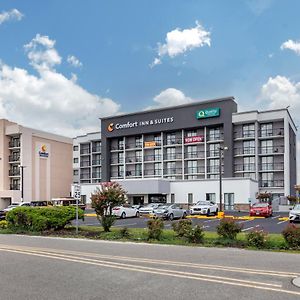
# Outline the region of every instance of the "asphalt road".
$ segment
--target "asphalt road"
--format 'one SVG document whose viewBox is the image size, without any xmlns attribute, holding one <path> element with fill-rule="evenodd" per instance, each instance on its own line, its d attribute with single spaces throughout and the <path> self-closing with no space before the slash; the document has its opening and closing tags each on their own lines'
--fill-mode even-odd
<svg viewBox="0 0 300 300">
<path fill-rule="evenodd" d="M 155 245 L 71 239 L 67 239 L 6 235 L 0 235 L 0 264 L 1 268 L 0 293 L 0 298 L 9 300 L 78 299 L 94 300 L 99 299 L 197 299 L 254 299 L 291 300 L 300 299 L 300 288 L 293 286 L 291 282 L 293 278 L 300 276 L 300 263 L 299 254 L 251 251 L 235 249 L 227 249 Z"/>
<path fill-rule="evenodd" d="M 269 218 L 258 219 L 252 220 L 242 220 L 236 221 L 243 225 L 243 231 L 246 232 L 255 229 L 263 230 L 269 233 L 281 233 L 283 229 L 287 226 L 289 222 L 285 220 L 279 220 L 279 218 L 288 216 L 288 213 L 274 213 L 273 217 Z M 114 226 L 117 227 L 140 228 L 144 228 L 147 227 L 147 218 L 141 217 L 140 218 L 136 218 L 118 219 Z M 207 219 L 209 220 L 201 219 L 192 219 L 194 225 L 198 224 L 203 226 L 206 231 L 216 231 L 216 228 L 220 221 L 219 219 Z M 93 226 L 99 226 L 99 223 L 96 217 L 85 217 L 85 221 L 79 223 L 84 225 Z M 172 221 L 164 221 L 166 229 L 172 229 L 172 222 L 176 222 L 176 220 Z M 233 213 L 229 213 L 230 215 L 241 216 L 249 216 L 245 213 L 241 213 L 235 212 Z M 87 210 L 86 213 L 93 213 L 93 210 Z"/>
</svg>

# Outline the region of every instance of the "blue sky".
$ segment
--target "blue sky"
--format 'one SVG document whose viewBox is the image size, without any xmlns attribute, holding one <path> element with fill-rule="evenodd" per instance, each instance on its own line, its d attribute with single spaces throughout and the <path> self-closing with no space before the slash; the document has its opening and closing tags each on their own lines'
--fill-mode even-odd
<svg viewBox="0 0 300 300">
<path fill-rule="evenodd" d="M 98 117 L 122 112 L 138 111 L 150 107 L 162 106 L 233 95 L 242 109 L 261 109 L 285 107 L 290 103 L 297 122 L 300 109 L 300 22 L 299 16 L 300 1 L 245 0 L 209 1 L 192 0 L 152 1 L 141 0 L 121 1 L 74 0 L 4 1 L 0 2 L 0 59 L 2 63 L 0 70 L 0 115 L 28 126 L 42 126 L 44 130 L 58 132 L 71 136 L 99 128 Z M 192 46 L 173 56 L 166 54 L 159 56 L 157 43 L 168 45 L 166 38 L 168 33 L 196 28 L 198 22 L 202 31 L 208 33 L 209 44 Z M 15 15 L 1 22 L 1 15 L 15 9 L 22 15 Z M 58 60 L 48 63 L 54 57 L 36 56 L 50 49 Z M 69 55 L 79 60 L 71 65 L 67 60 Z M 162 63 L 150 66 L 158 56 Z M 47 43 L 41 42 L 41 37 L 47 37 Z M 47 68 L 40 69 L 45 59 Z M 286 47 L 281 46 L 290 40 Z"/>
</svg>

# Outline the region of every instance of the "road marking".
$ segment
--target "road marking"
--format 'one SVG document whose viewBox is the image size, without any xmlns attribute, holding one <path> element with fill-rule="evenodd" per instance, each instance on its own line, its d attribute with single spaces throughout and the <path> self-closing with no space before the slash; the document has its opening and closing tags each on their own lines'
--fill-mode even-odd
<svg viewBox="0 0 300 300">
<path fill-rule="evenodd" d="M 279 215 L 277 216 L 271 217 L 271 219 L 274 219 L 282 217 Z"/>
<path fill-rule="evenodd" d="M 137 225 L 137 223 L 130 223 L 128 224 L 115 225 L 111 227 L 123 227 Z"/>
<path fill-rule="evenodd" d="M 262 275 L 268 275 L 278 277 L 296 277 L 300 276 L 300 273 L 287 272 L 275 270 L 265 270 L 244 268 L 227 266 L 213 265 L 197 264 L 185 262 L 180 262 L 165 260 L 160 260 L 143 258 L 129 257 L 119 256 L 105 255 L 94 253 L 90 253 L 67 250 L 40 248 L 29 247 L 23 246 L 18 248 L 15 245 L 13 249 L 23 251 L 36 251 L 45 252 L 53 254 L 61 254 L 75 255 L 98 258 L 128 261 L 135 262 L 142 262 L 151 264 L 155 264 L 170 265 L 182 267 L 189 267 L 202 269 L 217 270 L 232 272 L 243 273 L 247 273 Z M 12 249 L 12 246 L 2 245 L 0 243 L 0 249 Z"/>
<path fill-rule="evenodd" d="M 277 225 L 287 222 L 289 220 L 283 220 L 285 221 L 281 221 L 277 223 Z"/>
<path fill-rule="evenodd" d="M 250 228 L 246 228 L 241 230 L 242 232 L 250 230 L 254 228 L 255 227 L 248 227 Z"/>
<path fill-rule="evenodd" d="M 201 228 L 206 229 L 204 228 L 209 228 L 211 226 L 206 225 L 208 226 L 204 226 Z"/>
<path fill-rule="evenodd" d="M 240 221 L 236 223 L 242 224 L 253 221 L 254 220 L 244 220 L 246 221 Z"/>
</svg>

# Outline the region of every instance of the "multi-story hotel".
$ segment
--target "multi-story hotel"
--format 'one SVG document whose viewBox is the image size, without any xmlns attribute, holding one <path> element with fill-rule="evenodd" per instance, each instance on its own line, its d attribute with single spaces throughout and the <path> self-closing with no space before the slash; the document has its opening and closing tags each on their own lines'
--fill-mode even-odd
<svg viewBox="0 0 300 300">
<path fill-rule="evenodd" d="M 294 194 L 294 186 L 296 182 L 296 128 L 287 109 L 264 111 L 237 112 L 237 105 L 232 97 L 194 103 L 190 104 L 105 118 L 101 119 L 101 133 L 75 138 L 74 143 L 74 159 L 78 165 L 74 165 L 74 171 L 81 178 L 75 181 L 82 184 L 82 194 L 86 196 L 88 202 L 90 194 L 96 187 L 95 182 L 115 180 L 120 182 L 128 192 L 129 199 L 132 203 L 162 201 L 185 203 L 191 203 L 203 199 L 217 201 L 219 197 L 218 179 L 221 171 L 223 178 L 224 195 L 222 195 L 227 208 L 244 206 L 255 200 L 256 194 L 260 192 L 269 192 L 276 198 Z M 99 165 L 99 177 L 93 177 L 93 157 L 96 153 L 101 158 L 102 170 Z M 95 142 L 99 146 L 101 137 L 101 154 L 91 151 Z M 95 141 L 92 135 L 96 135 Z"/>
<path fill-rule="evenodd" d="M 72 182 L 72 139 L 38 130 L 28 128 L 1 118 L 0 123 L 0 208 L 6 207 L 12 202 L 39 200 L 49 200 L 56 197 L 63 197 L 70 196 L 70 186 Z"/>
</svg>

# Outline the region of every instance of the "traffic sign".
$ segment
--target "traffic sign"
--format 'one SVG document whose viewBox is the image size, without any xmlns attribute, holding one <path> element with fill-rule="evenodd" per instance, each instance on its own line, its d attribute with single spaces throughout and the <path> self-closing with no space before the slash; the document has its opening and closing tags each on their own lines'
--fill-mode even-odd
<svg viewBox="0 0 300 300">
<path fill-rule="evenodd" d="M 74 185 L 74 199 L 79 200 L 81 199 L 81 189 L 80 185 Z"/>
</svg>

